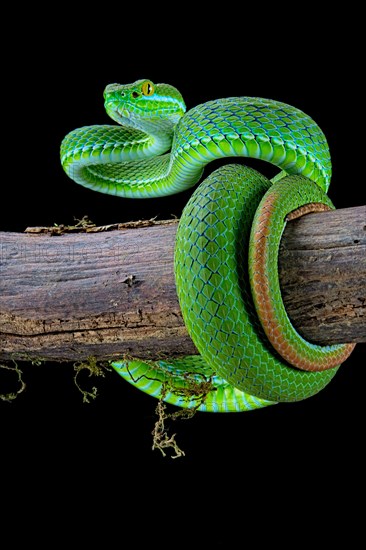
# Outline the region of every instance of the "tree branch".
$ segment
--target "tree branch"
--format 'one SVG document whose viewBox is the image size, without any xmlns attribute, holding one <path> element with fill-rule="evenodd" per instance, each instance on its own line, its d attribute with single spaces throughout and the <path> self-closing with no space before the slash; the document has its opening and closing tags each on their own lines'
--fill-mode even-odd
<svg viewBox="0 0 366 550">
<path fill-rule="evenodd" d="M 146 358 L 155 358 L 162 355 L 176 356 L 197 353 L 184 325 L 176 295 L 173 268 L 173 253 L 177 224 L 173 221 L 159 224 L 149 223 L 126 224 L 115 231 L 98 231 L 89 226 L 83 233 L 64 232 L 58 227 L 52 233 L 64 233 L 59 236 L 50 235 L 37 228 L 25 234 L 0 233 L 1 270 L 0 275 L 0 359 L 42 358 L 52 360 L 79 360 L 94 356 L 100 360 L 120 357 L 125 354 Z M 364 319 L 366 304 L 366 206 L 308 215 L 288 223 L 282 238 L 279 263 L 279 270 L 284 302 L 293 324 L 307 339 L 325 344 L 344 342 L 366 342 L 366 326 Z"/>
</svg>

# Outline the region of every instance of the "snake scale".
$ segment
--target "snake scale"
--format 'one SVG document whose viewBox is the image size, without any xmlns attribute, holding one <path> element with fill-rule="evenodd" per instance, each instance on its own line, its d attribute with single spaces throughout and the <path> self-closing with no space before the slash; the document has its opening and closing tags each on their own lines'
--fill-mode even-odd
<svg viewBox="0 0 366 550">
<path fill-rule="evenodd" d="M 277 101 L 262 98 L 236 97 L 212 100 L 188 110 L 179 91 L 171 85 L 154 83 L 149 80 L 139 80 L 130 85 L 109 84 L 104 93 L 106 112 L 118 125 L 85 126 L 70 132 L 61 144 L 61 160 L 64 170 L 75 182 L 96 191 L 128 198 L 145 198 L 176 194 L 200 182 L 206 164 L 216 159 L 230 157 L 250 157 L 270 162 L 281 170 L 271 182 L 257 171 L 242 165 L 228 164 L 215 171 L 196 188 L 184 210 L 178 228 L 174 261 L 177 292 L 186 327 L 200 354 L 173 360 L 148 361 L 134 360 L 113 361 L 112 365 L 125 379 L 147 393 L 175 405 L 204 411 L 223 412 L 251 410 L 278 402 L 298 401 L 314 395 L 327 385 L 353 349 L 353 344 L 321 346 L 305 341 L 292 326 L 283 305 L 278 278 L 277 261 L 279 244 L 287 220 L 307 212 L 334 208 L 327 194 L 331 178 L 331 161 L 326 138 L 317 124 L 299 109 Z"/>
</svg>

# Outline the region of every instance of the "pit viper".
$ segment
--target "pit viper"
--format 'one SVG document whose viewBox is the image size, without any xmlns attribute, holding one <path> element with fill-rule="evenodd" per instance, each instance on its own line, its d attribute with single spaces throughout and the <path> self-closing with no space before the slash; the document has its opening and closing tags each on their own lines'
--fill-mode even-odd
<svg viewBox="0 0 366 550">
<path fill-rule="evenodd" d="M 79 128 L 67 134 L 61 145 L 61 162 L 65 171 L 75 182 L 96 191 L 127 198 L 148 198 L 175 194 L 194 186 L 200 181 L 206 165 L 216 159 L 227 157 L 249 157 L 264 160 L 281 169 L 271 181 L 255 170 L 240 164 L 228 164 L 211 173 L 195 190 L 183 211 L 177 233 L 174 264 L 177 291 L 184 321 L 200 355 L 154 361 L 128 360 L 114 361 L 112 365 L 126 380 L 147 393 L 177 406 L 211 412 L 246 411 L 280 402 L 298 401 L 316 394 L 330 382 L 340 365 L 352 351 L 354 344 L 322 346 L 305 341 L 291 324 L 282 301 L 278 277 L 277 262 L 280 240 L 287 220 L 307 212 L 334 208 L 327 194 L 331 178 L 331 160 L 326 138 L 317 124 L 299 109 L 275 100 L 247 97 L 232 97 L 208 101 L 187 111 L 182 95 L 175 87 L 167 84 L 157 84 L 145 79 L 127 85 L 109 84 L 104 91 L 106 113 L 119 125 L 96 125 Z"/>
</svg>

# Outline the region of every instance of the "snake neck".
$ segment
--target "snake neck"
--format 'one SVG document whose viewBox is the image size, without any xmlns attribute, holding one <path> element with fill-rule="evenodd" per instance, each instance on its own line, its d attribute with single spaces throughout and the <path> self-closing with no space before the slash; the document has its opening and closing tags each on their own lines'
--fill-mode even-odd
<svg viewBox="0 0 366 550">
<path fill-rule="evenodd" d="M 150 132 L 136 128 L 107 125 L 96 125 L 79 128 L 69 133 L 64 139 L 61 145 L 61 162 L 65 170 L 69 164 L 77 162 L 85 165 L 103 164 L 116 162 L 120 163 L 133 161 L 163 154 L 171 148 L 174 133 L 172 129 Z"/>
<path fill-rule="evenodd" d="M 131 190 L 131 197 L 133 192 L 133 182 L 139 172 L 136 172 L 138 165 L 146 159 L 164 158 L 166 152 L 170 150 L 174 132 L 161 130 L 149 134 L 137 128 L 106 125 L 98 125 L 79 128 L 68 134 L 61 144 L 61 163 L 67 175 L 77 183 L 91 189 L 105 193 L 118 195 L 121 169 L 125 174 L 132 173 L 132 177 L 128 179 L 128 188 L 132 185 Z"/>
</svg>

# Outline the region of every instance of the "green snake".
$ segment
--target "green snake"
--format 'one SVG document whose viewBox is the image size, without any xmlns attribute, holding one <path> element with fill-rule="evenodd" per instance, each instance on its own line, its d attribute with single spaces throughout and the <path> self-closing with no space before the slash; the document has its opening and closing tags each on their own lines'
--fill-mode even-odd
<svg viewBox="0 0 366 550">
<path fill-rule="evenodd" d="M 209 101 L 187 111 L 183 98 L 177 89 L 168 84 L 155 84 L 148 80 L 140 80 L 128 85 L 112 84 L 107 86 L 104 93 L 106 112 L 118 125 L 88 126 L 74 130 L 65 137 L 61 146 L 61 160 L 64 170 L 75 182 L 96 191 L 128 198 L 148 198 L 178 193 L 198 183 L 207 164 L 213 160 L 225 157 L 250 157 L 265 160 L 282 170 L 271 182 L 252 168 L 230 164 L 215 171 L 196 188 L 183 212 L 178 228 L 174 262 L 177 291 L 184 321 L 200 355 L 156 361 L 127 360 L 115 361 L 111 364 L 126 380 L 149 394 L 178 406 L 212 412 L 245 411 L 280 402 L 298 401 L 316 394 L 330 382 L 340 365 L 352 351 L 354 344 L 322 346 L 305 341 L 292 325 L 282 302 L 277 266 L 279 244 L 287 220 L 307 212 L 334 208 L 327 194 L 331 176 L 331 161 L 326 138 L 317 124 L 299 109 L 277 101 L 262 98 L 234 97 Z"/>
</svg>

